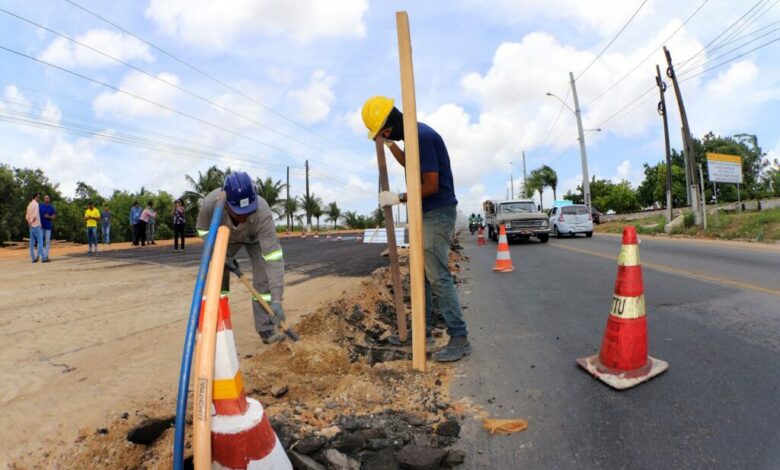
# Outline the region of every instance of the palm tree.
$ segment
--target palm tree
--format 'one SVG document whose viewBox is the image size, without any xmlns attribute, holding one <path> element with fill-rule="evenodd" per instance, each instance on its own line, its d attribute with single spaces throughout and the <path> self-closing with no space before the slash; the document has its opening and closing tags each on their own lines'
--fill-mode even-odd
<svg viewBox="0 0 780 470">
<path fill-rule="evenodd" d="M 303 195 L 301 198 L 301 205 L 305 212 L 306 216 L 307 227 L 310 227 L 311 223 L 311 218 L 313 214 L 315 208 L 319 206 L 323 202 L 313 192 L 309 195 Z"/>
<path fill-rule="evenodd" d="M 332 221 L 334 224 L 334 230 L 342 212 L 340 208 L 338 207 L 335 201 L 328 204 L 328 208 L 325 212 L 327 216 L 326 221 Z"/>
<path fill-rule="evenodd" d="M 281 180 L 273 181 L 271 177 L 268 177 L 264 180 L 258 177 L 256 180 L 257 194 L 267 202 L 273 213 L 280 217 L 284 214 L 284 200 L 281 199 L 281 192 L 286 186 Z"/>
<path fill-rule="evenodd" d="M 185 191 L 184 196 L 191 204 L 195 203 L 199 204 L 209 193 L 215 189 L 220 188 L 224 185 L 225 178 L 230 171 L 229 167 L 226 171 L 220 170 L 215 164 L 206 170 L 205 174 L 199 171 L 197 179 L 185 174 L 185 179 L 190 186 L 194 189 Z M 142 192 L 143 195 L 143 187 Z"/>
<path fill-rule="evenodd" d="M 557 198 L 557 192 L 558 176 L 556 172 L 550 167 L 545 165 L 540 168 L 544 184 L 552 189 L 554 194 L 554 200 L 558 199 Z"/>
<path fill-rule="evenodd" d="M 532 171 L 528 180 L 528 188 L 531 195 L 536 191 L 540 192 L 539 193 L 540 201 L 540 209 L 543 210 L 543 192 L 545 184 L 544 176 L 540 168 Z"/>
<path fill-rule="evenodd" d="M 359 228 L 361 223 L 360 217 L 356 211 L 347 211 L 342 215 L 342 219 L 343 219 L 346 226 L 352 228 Z"/>
<path fill-rule="evenodd" d="M 320 219 L 323 214 L 323 210 L 320 204 L 318 203 L 316 207 L 314 208 L 312 212 L 312 216 L 316 218 L 317 224 L 317 231 L 319 231 L 320 227 Z"/>
<path fill-rule="evenodd" d="M 297 197 L 293 197 L 286 200 L 284 208 L 284 214 L 287 218 L 288 222 L 287 230 L 291 229 L 289 225 L 293 222 L 295 215 L 299 208 L 299 201 Z"/>
<path fill-rule="evenodd" d="M 385 225 L 385 216 L 384 209 L 378 208 L 373 210 L 370 217 L 370 225 L 383 226 Z"/>
</svg>

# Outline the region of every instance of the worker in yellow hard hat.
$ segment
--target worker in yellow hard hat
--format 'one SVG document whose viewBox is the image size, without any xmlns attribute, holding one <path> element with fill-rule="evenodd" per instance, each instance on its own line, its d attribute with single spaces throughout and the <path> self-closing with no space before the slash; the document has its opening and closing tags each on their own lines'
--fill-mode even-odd
<svg viewBox="0 0 780 470">
<path fill-rule="evenodd" d="M 432 356 L 434 360 L 442 362 L 456 361 L 472 352 L 467 336 L 467 329 L 453 278 L 448 267 L 450 244 L 453 235 L 457 211 L 457 201 L 454 190 L 454 183 L 447 149 L 441 136 L 428 125 L 418 122 L 419 156 L 420 162 L 424 252 L 426 305 L 426 333 L 429 337 L 433 321 L 432 306 L 433 295 L 437 298 L 438 305 L 447 326 L 447 332 L 450 338 L 447 346 Z M 368 130 L 369 140 L 381 139 L 401 165 L 405 167 L 405 153 L 396 143 L 404 138 L 403 114 L 394 106 L 394 99 L 378 96 L 367 99 L 362 110 L 362 118 Z M 379 196 L 380 206 L 385 207 L 406 201 L 406 194 L 399 194 L 389 191 L 382 191 Z M 397 335 L 389 339 L 390 343 L 401 344 Z"/>
</svg>

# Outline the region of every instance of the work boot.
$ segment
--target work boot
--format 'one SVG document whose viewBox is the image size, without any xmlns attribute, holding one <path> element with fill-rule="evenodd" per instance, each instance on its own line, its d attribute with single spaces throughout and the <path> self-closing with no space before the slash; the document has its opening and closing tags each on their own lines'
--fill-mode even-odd
<svg viewBox="0 0 780 470">
<path fill-rule="evenodd" d="M 466 336 L 458 336 L 454 337 L 451 337 L 447 346 L 441 350 L 432 355 L 432 360 L 439 362 L 451 362 L 459 360 L 465 356 L 469 355 L 471 352 L 471 347 Z"/>
<path fill-rule="evenodd" d="M 275 328 L 274 330 L 268 330 L 259 332 L 261 339 L 264 344 L 272 344 L 281 341 L 285 339 L 285 335 L 281 332 L 277 332 Z"/>
</svg>

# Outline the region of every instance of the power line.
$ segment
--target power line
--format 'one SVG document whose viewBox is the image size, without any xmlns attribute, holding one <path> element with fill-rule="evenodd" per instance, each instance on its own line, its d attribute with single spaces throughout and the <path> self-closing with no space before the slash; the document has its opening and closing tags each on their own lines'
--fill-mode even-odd
<svg viewBox="0 0 780 470">
<path fill-rule="evenodd" d="M 631 75 L 640 67 L 645 63 L 652 58 L 655 53 L 659 50 L 684 27 L 685 27 L 690 20 L 696 16 L 709 0 L 704 0 L 684 22 L 667 37 L 663 40 L 659 46 L 655 48 L 643 59 L 627 72 L 620 78 L 588 103 L 582 106 L 582 108 L 588 107 L 610 92 Z"/>
<path fill-rule="evenodd" d="M 305 131 L 337 146 L 357 155 L 354 151 L 340 143 L 303 125 L 279 112 L 259 102 L 248 94 L 244 93 L 232 86 L 190 63 L 180 58 L 164 49 L 115 23 L 72 0 L 64 0 L 68 3 L 78 8 L 88 14 L 133 37 L 188 68 L 220 85 L 236 94 Z"/>
<path fill-rule="evenodd" d="M 693 75 L 686 76 L 683 80 L 680 80 L 680 82 L 684 82 L 699 76 L 709 71 L 727 64 L 758 50 L 768 46 L 776 42 L 780 41 L 780 36 L 775 38 L 749 50 L 730 59 L 719 63 L 703 70 Z"/>
<path fill-rule="evenodd" d="M 579 73 L 575 79 L 576 80 L 578 79 L 588 71 L 590 67 L 596 63 L 599 59 L 606 51 L 624 31 L 634 19 L 644 6 L 648 0 L 643 0 L 639 6 L 634 12 L 628 20 L 614 36 L 608 43 L 588 65 Z"/>
<path fill-rule="evenodd" d="M 27 18 L 21 16 L 0 7 L 0 12 L 4 13 L 26 23 L 42 29 L 67 40 L 138 72 L 144 75 L 191 96 L 214 107 L 262 128 L 314 150 L 321 150 L 316 147 L 296 138 L 241 114 L 223 105 L 170 81 L 153 74 L 139 67 L 122 60 L 60 32 L 54 30 Z M 279 147 L 273 146 L 269 144 L 265 144 L 272 148 L 291 155 L 292 153 Z M 301 159 L 306 157 L 299 156 Z"/>
</svg>

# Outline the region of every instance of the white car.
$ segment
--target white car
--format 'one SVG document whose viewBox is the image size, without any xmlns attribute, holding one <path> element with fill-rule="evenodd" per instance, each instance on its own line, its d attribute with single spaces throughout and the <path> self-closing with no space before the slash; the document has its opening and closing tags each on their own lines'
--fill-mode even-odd
<svg viewBox="0 0 780 470">
<path fill-rule="evenodd" d="M 591 212 L 586 205 L 573 204 L 571 205 L 554 207 L 550 212 L 549 219 L 549 224 L 552 228 L 552 232 L 555 237 L 559 238 L 563 235 L 568 235 L 573 237 L 578 233 L 583 233 L 588 237 L 592 237 L 593 231 L 593 221 Z"/>
</svg>

